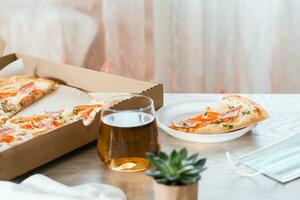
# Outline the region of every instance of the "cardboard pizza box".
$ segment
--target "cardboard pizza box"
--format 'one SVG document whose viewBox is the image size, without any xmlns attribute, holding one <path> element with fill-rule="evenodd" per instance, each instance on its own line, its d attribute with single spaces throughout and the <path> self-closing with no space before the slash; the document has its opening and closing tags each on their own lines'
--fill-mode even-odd
<svg viewBox="0 0 300 200">
<path fill-rule="evenodd" d="M 106 73 L 91 70 L 75 66 L 57 63 L 43 59 L 20 53 L 13 53 L 0 58 L 0 70 L 9 64 L 21 58 L 24 64 L 25 74 L 31 75 L 33 74 L 39 77 L 45 77 L 54 79 L 68 86 L 78 88 L 89 92 L 112 93 L 134 93 L 146 95 L 153 99 L 156 109 L 160 108 L 163 104 L 163 85 L 159 84 L 136 80 Z M 19 145 L 13 147 L 1 153 L 0 154 L 0 180 L 8 180 L 14 178 L 70 152 L 97 139 L 100 125 L 100 113 L 89 126 L 84 126 L 81 120 L 73 123 L 56 129 L 50 132 L 32 139 Z M 129 106 L 136 101 L 125 102 L 120 103 Z M 1 48 L 1 39 L 0 41 L 0 52 Z"/>
</svg>

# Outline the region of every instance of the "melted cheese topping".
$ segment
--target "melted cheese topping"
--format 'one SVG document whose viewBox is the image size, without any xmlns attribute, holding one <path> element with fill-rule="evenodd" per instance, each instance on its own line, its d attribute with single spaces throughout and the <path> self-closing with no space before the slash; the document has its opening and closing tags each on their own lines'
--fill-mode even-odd
<svg viewBox="0 0 300 200">
<path fill-rule="evenodd" d="M 36 89 L 45 90 L 45 91 L 48 90 L 49 86 L 50 88 L 50 83 L 47 81 L 36 81 L 35 83 L 35 87 Z"/>
</svg>

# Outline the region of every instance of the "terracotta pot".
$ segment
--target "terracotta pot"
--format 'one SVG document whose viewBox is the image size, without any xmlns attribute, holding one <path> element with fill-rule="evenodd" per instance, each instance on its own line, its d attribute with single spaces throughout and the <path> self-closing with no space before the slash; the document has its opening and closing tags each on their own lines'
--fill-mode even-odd
<svg viewBox="0 0 300 200">
<path fill-rule="evenodd" d="M 181 186 L 173 186 L 161 184 L 159 184 L 155 181 L 153 181 L 154 196 L 155 200 L 197 200 L 198 192 L 198 182 L 193 183 L 193 184 Z"/>
</svg>

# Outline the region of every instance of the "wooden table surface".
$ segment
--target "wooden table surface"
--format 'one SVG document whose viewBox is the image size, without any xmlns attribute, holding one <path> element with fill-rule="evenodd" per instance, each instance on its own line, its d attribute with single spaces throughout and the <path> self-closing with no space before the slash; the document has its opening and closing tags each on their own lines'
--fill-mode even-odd
<svg viewBox="0 0 300 200">
<path fill-rule="evenodd" d="M 161 146 L 163 151 L 170 151 L 174 148 L 180 148 L 185 147 L 192 153 L 199 152 L 201 156 L 208 158 L 207 166 L 208 170 L 204 172 L 199 187 L 199 199 L 204 200 L 265 200 L 269 199 L 276 200 L 291 200 L 300 198 L 300 179 L 296 180 L 287 184 L 280 184 L 262 175 L 251 178 L 243 177 L 235 172 L 226 161 L 225 151 L 231 151 L 234 156 L 240 156 L 257 149 L 273 143 L 293 134 L 300 132 L 300 95 L 296 94 L 274 94 L 270 95 L 266 94 L 252 94 L 243 96 L 250 98 L 262 105 L 270 115 L 270 118 L 256 126 L 251 132 L 237 139 L 228 142 L 218 143 L 195 143 L 182 141 L 172 137 L 160 130 L 160 136 Z M 120 188 L 124 191 L 129 199 L 144 200 L 153 199 L 152 180 L 143 173 L 120 173 L 109 170 L 99 159 L 96 152 L 96 143 L 92 143 L 31 172 L 15 180 L 20 181 L 30 175 L 36 173 L 42 173 L 56 180 L 68 185 L 74 185 L 92 182 L 111 184 Z M 179 100 L 188 99 L 192 97 L 215 98 L 219 95 L 213 94 L 165 94 L 165 104 Z"/>
</svg>

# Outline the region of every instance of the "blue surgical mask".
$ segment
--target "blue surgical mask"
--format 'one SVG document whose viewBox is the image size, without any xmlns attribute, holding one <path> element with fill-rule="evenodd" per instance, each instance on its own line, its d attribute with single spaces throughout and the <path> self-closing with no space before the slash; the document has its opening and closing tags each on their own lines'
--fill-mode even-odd
<svg viewBox="0 0 300 200">
<path fill-rule="evenodd" d="M 241 157 L 237 159 L 237 163 L 233 165 L 233 163 L 228 152 L 226 152 L 229 163 L 242 175 L 250 177 L 255 176 L 259 174 L 264 174 L 271 178 L 276 180 L 282 183 L 285 183 L 297 178 L 300 177 L 300 134 L 296 134 L 274 144 L 250 153 Z M 256 171 L 255 173 L 250 174 L 244 172 L 237 168 L 238 163 L 244 165 Z"/>
</svg>

